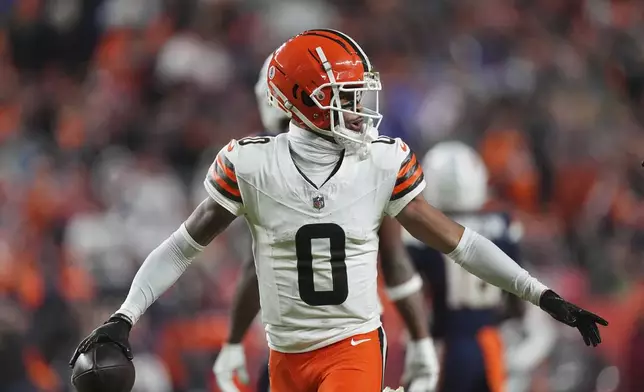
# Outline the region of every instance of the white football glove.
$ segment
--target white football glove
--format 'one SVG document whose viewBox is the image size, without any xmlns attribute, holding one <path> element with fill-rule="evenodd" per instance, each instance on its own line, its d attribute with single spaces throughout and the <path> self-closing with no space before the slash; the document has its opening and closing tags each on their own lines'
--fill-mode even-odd
<svg viewBox="0 0 644 392">
<path fill-rule="evenodd" d="M 426 338 L 421 340 L 408 342 L 406 352 L 404 372 L 402 378 L 402 383 L 409 386 L 406 389 L 407 392 L 433 392 L 436 390 L 439 376 L 439 362 L 432 338 Z"/>
<path fill-rule="evenodd" d="M 236 371 L 239 381 L 245 385 L 249 383 L 249 376 L 246 368 L 246 364 L 244 350 L 242 344 L 225 344 L 222 348 L 214 364 L 213 369 L 217 383 L 222 392 L 240 392 L 234 382 L 234 374 Z"/>
</svg>

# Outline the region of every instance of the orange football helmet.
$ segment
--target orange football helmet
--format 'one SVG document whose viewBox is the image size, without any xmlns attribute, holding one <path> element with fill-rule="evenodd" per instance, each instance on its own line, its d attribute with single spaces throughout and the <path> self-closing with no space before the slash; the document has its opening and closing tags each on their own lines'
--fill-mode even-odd
<svg viewBox="0 0 644 392">
<path fill-rule="evenodd" d="M 353 39 L 338 31 L 327 29 L 307 30 L 290 39 L 274 52 L 270 61 L 267 74 L 269 97 L 273 105 L 280 108 L 299 126 L 333 138 L 339 143 L 345 146 L 368 146 L 377 135 L 377 128 L 382 118 L 379 112 L 378 93 L 381 89 L 379 74 L 373 71 L 371 64 L 365 53 Z M 366 92 L 375 94 L 374 109 L 363 107 L 362 99 Z"/>
</svg>

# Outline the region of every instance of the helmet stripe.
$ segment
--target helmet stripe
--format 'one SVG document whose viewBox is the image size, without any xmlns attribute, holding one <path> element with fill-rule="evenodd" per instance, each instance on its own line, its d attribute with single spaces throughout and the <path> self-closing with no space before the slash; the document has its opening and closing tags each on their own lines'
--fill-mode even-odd
<svg viewBox="0 0 644 392">
<path fill-rule="evenodd" d="M 368 58 L 365 53 L 362 49 L 357 42 L 347 35 L 339 31 L 331 29 L 317 29 L 313 31 L 322 31 L 330 33 L 342 38 L 351 46 L 361 59 L 365 68 L 365 72 L 371 72 L 372 66 Z"/>
<path fill-rule="evenodd" d="M 319 34 L 314 31 L 320 31 L 318 30 L 311 30 L 303 33 L 301 34 L 304 36 L 311 35 L 325 38 L 333 41 L 340 45 L 344 49 L 350 54 L 352 53 L 346 43 L 339 39 L 328 36 L 323 34 Z"/>
</svg>

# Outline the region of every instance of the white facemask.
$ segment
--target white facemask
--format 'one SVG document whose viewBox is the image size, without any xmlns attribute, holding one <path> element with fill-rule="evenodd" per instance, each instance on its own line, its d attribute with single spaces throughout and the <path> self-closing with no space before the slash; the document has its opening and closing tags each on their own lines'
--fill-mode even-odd
<svg viewBox="0 0 644 392">
<path fill-rule="evenodd" d="M 379 135 L 378 129 L 372 126 L 370 121 L 368 121 L 362 125 L 363 130 L 360 133 L 362 136 L 360 141 L 357 141 L 343 137 L 343 134 L 353 132 L 347 129 L 340 130 L 335 134 L 334 138 L 338 144 L 342 145 L 346 149 L 347 155 L 355 155 L 357 154 L 360 160 L 364 160 L 370 155 L 371 143 L 377 139 Z M 336 127 L 337 130 L 340 127 Z"/>
</svg>

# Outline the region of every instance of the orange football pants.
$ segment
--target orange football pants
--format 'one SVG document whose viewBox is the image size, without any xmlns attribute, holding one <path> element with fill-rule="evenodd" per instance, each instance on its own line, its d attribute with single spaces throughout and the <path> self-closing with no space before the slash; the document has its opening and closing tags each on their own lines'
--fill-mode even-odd
<svg viewBox="0 0 644 392">
<path fill-rule="evenodd" d="M 270 392 L 382 392 L 383 377 L 386 354 L 386 338 L 383 330 L 380 328 L 371 332 L 354 336 L 320 349 L 303 353 L 281 353 L 271 349 L 269 361 Z"/>
</svg>

